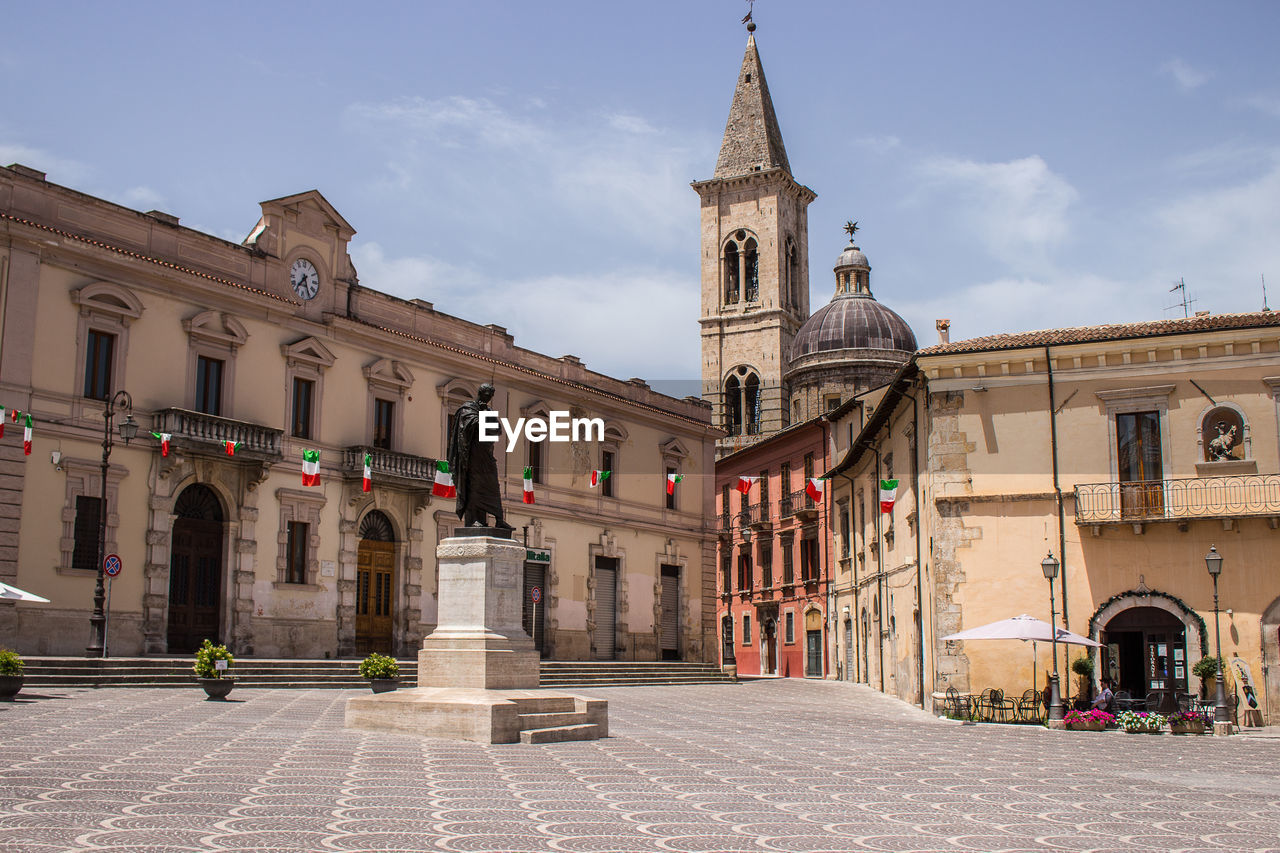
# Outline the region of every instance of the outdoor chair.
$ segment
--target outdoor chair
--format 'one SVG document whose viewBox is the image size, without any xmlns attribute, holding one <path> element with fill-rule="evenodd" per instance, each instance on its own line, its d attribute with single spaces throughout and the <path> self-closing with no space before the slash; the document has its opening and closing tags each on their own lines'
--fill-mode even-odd
<svg viewBox="0 0 1280 853">
<path fill-rule="evenodd" d="M 1016 713 L 1019 719 L 1028 722 L 1038 722 L 1040 718 L 1039 713 L 1042 700 L 1041 692 L 1034 689 L 1027 689 L 1017 703 Z"/>
<path fill-rule="evenodd" d="M 970 719 L 971 714 L 970 703 L 970 698 L 967 694 L 961 695 L 953 686 L 948 686 L 946 693 L 948 713 L 957 719 L 966 720 Z"/>
<path fill-rule="evenodd" d="M 1135 706 L 1135 701 L 1128 691 L 1120 690 L 1113 693 L 1112 704 L 1116 713 L 1123 711 L 1132 710 Z"/>
<path fill-rule="evenodd" d="M 1015 700 L 1005 698 L 1002 690 L 989 688 L 983 691 L 985 714 L 985 720 L 992 722 L 1008 722 L 1014 715 L 1016 708 Z"/>
<path fill-rule="evenodd" d="M 986 688 L 981 692 L 977 698 L 976 717 L 982 721 L 992 721 L 994 718 L 994 694 L 999 692 L 992 688 Z"/>
</svg>

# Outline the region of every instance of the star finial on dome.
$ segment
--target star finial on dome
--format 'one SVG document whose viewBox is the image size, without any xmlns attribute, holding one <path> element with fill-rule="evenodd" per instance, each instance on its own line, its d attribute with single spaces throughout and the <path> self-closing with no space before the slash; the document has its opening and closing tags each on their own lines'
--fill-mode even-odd
<svg viewBox="0 0 1280 853">
<path fill-rule="evenodd" d="M 847 221 L 843 229 L 849 236 L 852 243 L 859 228 L 857 221 Z"/>
</svg>

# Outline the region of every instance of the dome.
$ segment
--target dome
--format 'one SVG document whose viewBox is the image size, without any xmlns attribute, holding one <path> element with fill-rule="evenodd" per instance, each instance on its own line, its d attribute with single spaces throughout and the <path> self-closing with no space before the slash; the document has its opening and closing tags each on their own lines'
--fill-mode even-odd
<svg viewBox="0 0 1280 853">
<path fill-rule="evenodd" d="M 859 248 L 851 242 L 838 257 L 835 264 L 834 269 L 839 270 L 846 267 L 855 267 L 870 270 L 870 265 L 865 255 Z"/>
<path fill-rule="evenodd" d="M 869 293 L 851 293 L 839 295 L 808 318 L 798 331 L 792 345 L 790 357 L 792 362 L 811 353 L 852 349 L 892 350 L 912 352 L 917 348 L 916 339 L 908 324 L 895 312 L 876 301 Z M 849 253 L 847 249 L 842 259 Z"/>
</svg>

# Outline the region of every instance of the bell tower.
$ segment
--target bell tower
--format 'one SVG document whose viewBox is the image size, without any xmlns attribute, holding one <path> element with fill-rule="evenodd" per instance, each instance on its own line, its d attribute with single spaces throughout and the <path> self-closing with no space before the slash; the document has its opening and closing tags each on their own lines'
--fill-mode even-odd
<svg viewBox="0 0 1280 853">
<path fill-rule="evenodd" d="M 701 334 L 703 398 L 713 404 L 715 423 L 729 434 L 717 444 L 718 457 L 789 426 L 783 375 L 794 336 L 809 314 L 807 207 L 817 195 L 793 178 L 755 41 L 753 24 L 748 24 L 748 39 L 713 178 L 691 184 L 701 200 Z"/>
</svg>

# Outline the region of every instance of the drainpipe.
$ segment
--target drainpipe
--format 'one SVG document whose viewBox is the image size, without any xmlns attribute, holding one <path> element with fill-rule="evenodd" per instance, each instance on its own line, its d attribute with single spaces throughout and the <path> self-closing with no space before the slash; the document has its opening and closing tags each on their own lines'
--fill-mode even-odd
<svg viewBox="0 0 1280 853">
<path fill-rule="evenodd" d="M 1064 629 L 1069 629 L 1067 587 L 1066 583 L 1067 567 L 1065 556 L 1065 518 L 1062 491 L 1060 486 L 1058 444 L 1056 421 L 1056 404 L 1052 360 L 1050 348 L 1047 344 L 1044 348 L 1046 360 L 1051 437 L 1053 484 L 1055 494 L 1058 520 L 1058 556 L 1061 566 L 1061 571 L 1059 576 L 1062 620 Z"/>
<path fill-rule="evenodd" d="M 861 627 L 859 616 L 860 604 L 860 597 L 858 573 L 858 561 L 857 554 L 861 549 L 851 550 L 851 572 L 852 576 L 851 587 L 854 601 L 851 622 L 855 627 L 855 636 Z M 856 482 L 847 473 L 839 472 L 850 484 L 850 513 L 852 520 L 852 528 L 851 535 L 862 529 L 857 514 L 856 498 L 857 494 Z M 862 682 L 862 675 L 859 656 L 857 660 L 849 663 L 854 669 L 854 681 Z M 858 650 L 860 652 L 862 643 L 859 635 Z M 848 644 L 849 649 L 853 649 L 853 644 Z M 865 534 L 862 539 L 865 545 Z"/>
<path fill-rule="evenodd" d="M 916 619 L 917 641 L 917 663 L 920 703 L 922 709 L 926 708 L 925 695 L 923 624 L 922 565 L 921 536 L 923 519 L 921 514 L 920 489 L 919 439 L 920 433 L 918 400 L 914 391 L 912 395 L 913 413 L 912 456 L 914 509 L 916 516 L 916 586 L 917 600 Z"/>
<path fill-rule="evenodd" d="M 881 478 L 881 458 L 879 447 L 874 447 L 876 460 L 873 499 L 876 503 L 875 518 L 878 563 L 877 568 L 877 591 L 878 605 L 877 610 L 878 654 L 878 664 L 880 688 L 880 692 L 885 693 L 884 680 L 884 660 L 883 656 L 884 646 L 883 622 L 885 609 L 887 604 L 883 592 L 884 575 L 883 550 L 883 536 L 881 526 L 881 514 L 878 507 L 878 491 Z"/>
<path fill-rule="evenodd" d="M 826 529 L 821 537 L 824 554 L 825 576 L 822 580 L 826 590 L 827 605 L 822 624 L 827 625 L 831 617 L 834 603 L 834 586 L 830 552 L 831 526 L 833 501 L 833 489 L 824 487 L 824 507 L 826 515 Z M 829 444 L 828 427 L 830 422 L 823 418 L 821 422 L 823 450 L 823 471 L 829 470 Z M 831 668 L 831 662 L 838 659 L 838 650 L 833 648 L 829 656 L 825 640 L 822 645 L 823 650 L 822 677 L 825 678 Z M 807 627 L 806 629 L 806 650 L 807 648 Z"/>
</svg>

